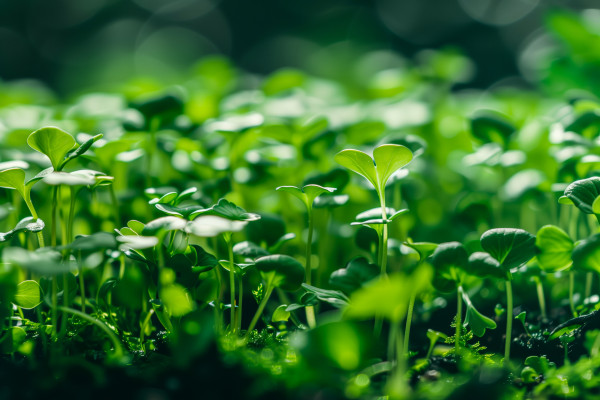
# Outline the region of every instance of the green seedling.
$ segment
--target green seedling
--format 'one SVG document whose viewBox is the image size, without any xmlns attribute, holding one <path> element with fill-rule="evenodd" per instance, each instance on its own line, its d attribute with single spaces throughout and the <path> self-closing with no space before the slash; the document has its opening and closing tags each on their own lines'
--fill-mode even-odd
<svg viewBox="0 0 600 400">
<path fill-rule="evenodd" d="M 312 246 L 314 226 L 313 209 L 313 202 L 322 194 L 334 192 L 337 189 L 329 187 L 324 187 L 317 185 L 311 184 L 300 188 L 292 186 L 279 186 L 276 190 L 289 193 L 301 200 L 304 204 L 307 210 L 308 226 L 308 233 L 306 249 L 305 282 L 306 284 L 311 285 L 312 281 L 312 268 L 311 264 L 312 252 Z M 306 316 L 309 327 L 314 328 L 316 325 L 316 320 L 313 306 L 308 306 L 306 309 Z"/>
<path fill-rule="evenodd" d="M 382 224 L 381 245 L 379 251 L 378 263 L 380 266 L 382 275 L 386 275 L 388 230 L 387 226 L 388 220 L 385 195 L 385 188 L 388 181 L 395 172 L 409 163 L 413 157 L 411 151 L 407 148 L 401 145 L 381 145 L 374 149 L 373 154 L 373 158 L 361 151 L 349 149 L 339 152 L 334 158 L 337 163 L 354 172 L 364 177 L 368 182 L 372 184 L 376 191 L 380 202 Z"/>
<path fill-rule="evenodd" d="M 513 306 L 512 284 L 511 283 L 513 271 L 528 262 L 535 256 L 536 250 L 535 243 L 536 241 L 535 236 L 521 229 L 505 228 L 487 230 L 482 236 L 480 240 L 482 248 L 486 251 L 497 261 L 499 266 L 504 273 L 506 289 L 507 303 L 507 322 L 504 360 L 504 364 L 508 365 L 510 361 L 510 349 L 512 334 Z"/>
<path fill-rule="evenodd" d="M 437 247 L 431 256 L 431 262 L 435 270 L 435 274 L 433 280 L 433 284 L 435 288 L 443 292 L 452 292 L 456 289 L 457 297 L 456 330 L 455 333 L 455 346 L 454 350 L 457 358 L 461 351 L 460 344 L 461 332 L 463 324 L 462 314 L 463 304 L 463 299 L 467 308 L 467 312 L 464 324 L 468 324 L 476 335 L 481 336 L 484 334 L 486 329 L 494 329 L 496 325 L 494 321 L 482 315 L 473 305 L 463 286 L 468 273 L 481 270 L 477 262 L 474 266 L 474 258 L 478 260 L 478 258 L 472 256 L 470 258 L 464 246 L 458 242 L 451 242 L 441 244 Z"/>
<path fill-rule="evenodd" d="M 247 341 L 250 334 L 256 325 L 271 295 L 272 291 L 276 288 L 280 288 L 287 291 L 294 291 L 299 289 L 304 279 L 305 272 L 303 266 L 297 261 L 290 256 L 282 255 L 270 255 L 256 259 L 255 268 L 260 272 L 264 286 L 264 293 L 257 310 L 252 319 L 244 339 Z"/>
<path fill-rule="evenodd" d="M 558 227 L 551 225 L 547 225 L 539 229 L 536 235 L 536 243 L 537 251 L 536 258 L 541 269 L 548 273 L 553 273 L 569 269 L 573 263 L 572 258 L 572 253 L 574 248 L 574 244 L 568 234 Z M 573 270 L 568 273 L 570 278 L 569 291 L 569 300 L 572 314 L 576 317 L 575 307 L 573 297 Z M 538 277 L 537 281 L 538 291 L 541 291 L 540 304 L 542 311 L 542 317 L 546 320 L 546 313 L 541 282 Z"/>
</svg>

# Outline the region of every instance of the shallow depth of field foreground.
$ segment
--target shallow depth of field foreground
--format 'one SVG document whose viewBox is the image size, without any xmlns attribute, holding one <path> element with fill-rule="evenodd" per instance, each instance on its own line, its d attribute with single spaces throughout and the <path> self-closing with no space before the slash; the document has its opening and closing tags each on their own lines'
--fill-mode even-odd
<svg viewBox="0 0 600 400">
<path fill-rule="evenodd" d="M 271 1 L 251 7 L 240 1 L 179 0 L 165 3 L 145 0 L 79 2 L 62 0 L 58 11 L 32 0 L 0 7 L 0 60 L 0 123 L 0 399 L 290 399 L 577 399 L 600 398 L 600 10 L 585 2 L 566 5 L 517 0 L 396 2 L 381 0 L 368 4 L 308 1 L 303 8 Z M 27 19 L 28 29 L 17 28 L 10 17 Z"/>
</svg>

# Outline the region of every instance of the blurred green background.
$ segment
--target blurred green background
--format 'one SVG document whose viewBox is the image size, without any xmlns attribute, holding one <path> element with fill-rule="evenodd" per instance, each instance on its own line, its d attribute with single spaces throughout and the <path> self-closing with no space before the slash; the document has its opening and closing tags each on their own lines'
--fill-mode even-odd
<svg viewBox="0 0 600 400">
<path fill-rule="evenodd" d="M 547 18 L 553 9 L 583 11 L 591 26 L 598 26 L 600 2 L 589 0 L 327 0 L 284 1 L 280 0 L 249 1 L 245 0 L 0 0 L 0 78 L 5 81 L 24 78 L 37 78 L 62 94 L 98 89 L 108 90 L 134 77 L 155 77 L 165 84 L 180 82 L 199 58 L 211 54 L 223 54 L 241 68 L 253 73 L 266 74 L 282 67 L 295 67 L 325 78 L 350 79 L 347 65 L 357 62 L 361 55 L 374 50 L 390 50 L 410 59 L 418 57 L 421 50 L 456 47 L 473 60 L 474 70 L 468 85 L 482 88 L 507 77 L 524 76 L 529 83 L 539 78 L 528 57 L 543 56 L 554 44 L 547 40 Z M 399 57 L 392 62 L 401 63 L 403 59 Z"/>
</svg>

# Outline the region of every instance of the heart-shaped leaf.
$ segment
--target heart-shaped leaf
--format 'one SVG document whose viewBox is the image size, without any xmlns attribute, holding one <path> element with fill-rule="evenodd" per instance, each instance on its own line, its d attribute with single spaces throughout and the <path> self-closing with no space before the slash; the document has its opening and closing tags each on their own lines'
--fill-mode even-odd
<svg viewBox="0 0 600 400">
<path fill-rule="evenodd" d="M 454 290 L 461 281 L 461 273 L 468 268 L 468 254 L 464 246 L 458 242 L 448 242 L 441 244 L 436 248 L 431 257 L 431 264 L 433 265 L 435 274 L 433 284 L 437 289 L 443 292 L 450 292 Z"/>
<path fill-rule="evenodd" d="M 366 178 L 373 186 L 381 197 L 386 184 L 390 177 L 399 169 L 406 165 L 411 161 L 413 156 L 411 151 L 404 146 L 393 144 L 385 144 L 374 149 L 374 158 L 359 150 L 347 149 L 337 153 L 333 160 L 350 170 Z"/>
<path fill-rule="evenodd" d="M 538 250 L 537 259 L 540 267 L 546 271 L 551 273 L 563 270 L 569 268 L 572 264 L 571 256 L 574 248 L 574 244 L 568 234 L 558 227 L 551 225 L 546 225 L 537 232 L 536 239 L 536 246 Z"/>
<path fill-rule="evenodd" d="M 29 135 L 27 142 L 30 147 L 39 152 L 46 155 L 50 160 L 55 171 L 60 171 L 64 159 L 67 153 L 76 145 L 76 141 L 70 134 L 59 128 L 55 127 L 45 127 L 35 131 Z"/>
<path fill-rule="evenodd" d="M 13 303 L 20 307 L 24 309 L 32 309 L 38 306 L 42 302 L 41 297 L 41 289 L 39 285 L 36 281 L 31 280 L 27 280 L 22 282 L 17 285 L 17 291 L 14 297 Z"/>
<path fill-rule="evenodd" d="M 502 268 L 506 271 L 519 267 L 526 263 L 534 257 L 536 252 L 535 241 L 535 236 L 522 229 L 508 228 L 499 228 L 486 231 L 481 237 L 480 241 L 483 249 L 493 256 L 500 264 Z"/>
<path fill-rule="evenodd" d="M 600 177 L 590 177 L 590 178 L 579 180 L 572 183 L 565 189 L 564 195 L 568 198 L 583 212 L 587 214 L 594 214 L 594 203 L 600 195 Z"/>
<path fill-rule="evenodd" d="M 312 208 L 313 203 L 318 196 L 325 193 L 331 193 L 337 189 L 329 187 L 324 187 L 314 184 L 310 184 L 300 188 L 293 186 L 281 186 L 276 188 L 276 190 L 281 191 L 287 192 L 291 194 L 301 200 L 309 210 Z"/>
<path fill-rule="evenodd" d="M 600 234 L 596 234 L 588 238 L 577 243 L 572 255 L 574 269 L 594 271 L 600 273 Z"/>
</svg>

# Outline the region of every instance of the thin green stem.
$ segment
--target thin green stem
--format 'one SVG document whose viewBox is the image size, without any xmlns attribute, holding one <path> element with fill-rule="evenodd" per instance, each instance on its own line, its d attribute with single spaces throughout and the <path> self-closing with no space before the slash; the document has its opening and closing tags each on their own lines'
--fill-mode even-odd
<svg viewBox="0 0 600 400">
<path fill-rule="evenodd" d="M 462 286 L 459 286 L 457 290 L 457 312 L 456 316 L 455 339 L 455 355 L 458 359 L 460 352 L 460 340 L 462 324 Z"/>
<path fill-rule="evenodd" d="M 213 269 L 217 283 L 218 292 L 215 301 L 214 308 L 215 306 L 215 312 L 216 322 L 215 320 L 217 331 L 219 333 L 222 331 L 223 323 L 222 307 L 221 306 L 223 294 L 221 274 L 218 266 Z"/>
<path fill-rule="evenodd" d="M 243 278 L 242 280 L 241 277 L 238 280 L 238 307 L 236 319 L 237 323 L 237 324 L 236 328 L 239 333 L 241 330 L 242 321 L 243 301 Z"/>
<path fill-rule="evenodd" d="M 388 391 L 391 399 L 406 398 L 408 388 L 405 378 L 405 374 L 407 369 L 406 362 L 404 343 L 402 332 L 400 325 L 402 321 L 392 321 L 391 324 L 399 326 L 395 330 L 396 360 L 388 385 Z"/>
<path fill-rule="evenodd" d="M 574 297 L 574 282 L 575 274 L 573 270 L 572 270 L 570 271 L 569 272 L 569 299 L 570 309 L 572 313 L 573 317 L 577 317 L 577 312 L 575 308 Z"/>
<path fill-rule="evenodd" d="M 145 352 L 145 348 L 144 343 L 146 327 L 147 327 L 151 320 L 151 318 L 154 312 L 154 309 L 150 309 L 141 325 L 140 340 L 140 345 Z"/>
<path fill-rule="evenodd" d="M 406 352 L 407 358 L 409 353 L 409 342 L 412 319 L 414 308 L 416 297 L 416 292 L 413 290 L 411 294 L 410 300 L 409 302 L 406 320 L 405 330 L 404 337 L 404 348 Z"/>
<path fill-rule="evenodd" d="M 113 331 L 109 328 L 101 321 L 77 310 L 71 308 L 65 307 L 58 307 L 61 311 L 75 315 L 95 325 L 106 333 L 109 338 L 113 344 L 114 348 L 114 352 L 115 356 L 119 357 L 123 356 L 123 348 L 121 343 L 119 339 Z"/>
<path fill-rule="evenodd" d="M 592 288 L 593 282 L 593 272 L 588 272 L 586 273 L 585 292 L 585 299 L 589 299 L 589 298 L 591 295 Z"/>
<path fill-rule="evenodd" d="M 229 262 L 229 269 L 230 291 L 230 306 L 231 304 L 230 313 L 230 330 L 235 334 L 237 325 L 236 318 L 235 295 L 235 276 L 234 265 L 233 246 L 232 241 L 230 236 L 228 237 L 224 236 L 227 246 L 228 250 Z"/>
<path fill-rule="evenodd" d="M 542 320 L 547 320 L 547 316 L 545 298 L 544 290 L 543 285 L 540 278 L 536 276 L 535 275 L 534 279 L 536 286 L 537 295 L 540 307 L 541 315 L 542 316 Z"/>
<path fill-rule="evenodd" d="M 57 276 L 53 276 L 52 281 L 52 334 L 52 338 L 55 339 L 57 335 L 57 327 L 58 311 L 57 313 L 58 307 L 58 289 Z"/>
<path fill-rule="evenodd" d="M 249 340 L 248 339 L 250 334 L 256 325 L 270 297 L 273 290 L 273 287 L 270 281 L 267 284 L 267 289 L 263 298 L 259 305 L 258 309 L 252 319 L 245 336 L 245 341 Z"/>
<path fill-rule="evenodd" d="M 506 280 L 507 312 L 506 337 L 505 343 L 504 364 L 506 366 L 508 366 L 510 361 L 510 351 L 512 336 L 513 310 L 513 302 L 512 285 L 510 280 Z"/>
<path fill-rule="evenodd" d="M 85 312 L 86 304 L 85 284 L 84 280 L 82 263 L 81 258 L 81 251 L 79 251 L 78 264 L 77 263 L 78 271 L 78 276 L 80 288 L 81 306 L 82 312 Z"/>
<path fill-rule="evenodd" d="M 33 218 L 37 221 L 39 218 L 31 200 L 31 186 L 27 185 L 26 184 L 25 189 L 23 196 L 24 200 Z M 37 233 L 38 243 L 39 247 L 41 248 L 45 247 L 45 243 L 42 231 L 38 231 Z"/>
<path fill-rule="evenodd" d="M 306 248 L 305 282 L 309 285 L 311 285 L 312 279 L 312 268 L 311 264 L 312 252 L 312 243 L 314 227 L 314 221 L 313 217 L 312 206 L 308 204 L 308 234 Z M 314 308 L 313 306 L 306 306 L 305 309 L 306 313 L 306 317 L 308 325 L 311 329 L 316 327 L 316 318 Z"/>
<path fill-rule="evenodd" d="M 67 229 L 67 242 L 72 243 L 74 238 L 73 237 L 74 213 L 75 207 L 75 203 L 77 191 L 76 191 L 74 186 L 70 186 L 70 202 L 68 218 Z"/>
<path fill-rule="evenodd" d="M 121 219 L 117 197 L 115 191 L 113 184 L 109 185 L 109 191 L 113 208 L 113 215 L 115 219 L 115 227 L 118 228 L 121 226 Z"/>
</svg>

